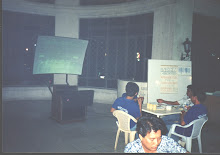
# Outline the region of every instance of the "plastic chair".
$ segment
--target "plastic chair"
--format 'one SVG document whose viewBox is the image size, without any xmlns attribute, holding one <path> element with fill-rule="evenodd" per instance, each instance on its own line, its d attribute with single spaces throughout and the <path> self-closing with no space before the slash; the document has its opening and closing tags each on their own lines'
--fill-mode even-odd
<svg viewBox="0 0 220 155">
<path fill-rule="evenodd" d="M 190 152 L 191 152 L 192 143 L 192 139 L 193 139 L 197 138 L 198 142 L 199 150 L 200 153 L 202 153 L 201 134 L 201 132 L 202 128 L 206 121 L 208 121 L 208 117 L 206 116 L 203 117 L 199 119 L 197 119 L 184 126 L 182 126 L 178 124 L 174 124 L 172 125 L 168 134 L 168 137 L 171 137 L 172 134 L 182 138 L 186 143 L 186 150 Z M 187 137 L 183 135 L 176 133 L 175 130 L 176 126 L 178 126 L 182 128 L 186 128 L 191 126 L 192 125 L 193 125 L 192 132 L 191 136 L 189 137 Z"/>
<path fill-rule="evenodd" d="M 136 124 L 137 122 L 137 121 L 134 117 L 123 111 L 119 110 L 115 110 L 114 112 L 113 110 L 113 114 L 117 119 L 116 123 L 118 127 L 118 128 L 116 136 L 115 145 L 114 150 L 116 150 L 117 145 L 120 132 L 124 132 L 125 134 L 125 146 L 128 142 L 128 134 L 130 134 L 129 138 L 130 140 L 129 142 L 133 141 L 135 138 L 136 131 L 131 131 L 130 128 L 130 120 L 133 120 Z"/>
</svg>

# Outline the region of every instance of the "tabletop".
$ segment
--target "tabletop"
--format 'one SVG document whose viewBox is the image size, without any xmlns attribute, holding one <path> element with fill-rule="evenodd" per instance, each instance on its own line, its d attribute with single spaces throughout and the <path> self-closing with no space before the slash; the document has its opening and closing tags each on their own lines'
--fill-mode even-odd
<svg viewBox="0 0 220 155">
<path fill-rule="evenodd" d="M 180 108 L 176 106 L 177 107 L 173 106 L 171 110 L 166 110 L 165 108 L 153 110 L 154 109 L 147 109 L 147 104 L 143 104 L 142 107 L 142 111 L 152 114 L 157 115 L 155 116 L 159 117 L 167 115 L 177 114 L 181 114 L 181 112 L 183 109 L 184 108 Z"/>
</svg>

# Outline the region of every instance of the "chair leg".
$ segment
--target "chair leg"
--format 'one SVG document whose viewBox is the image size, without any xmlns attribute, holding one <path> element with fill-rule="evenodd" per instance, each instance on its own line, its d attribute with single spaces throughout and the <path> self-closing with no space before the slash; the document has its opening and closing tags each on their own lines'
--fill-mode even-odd
<svg viewBox="0 0 220 155">
<path fill-rule="evenodd" d="M 190 138 L 186 138 L 186 150 L 190 152 L 191 154 L 192 141 L 192 139 Z"/>
<path fill-rule="evenodd" d="M 134 141 L 135 137 L 135 134 L 137 133 L 133 132 L 131 133 L 130 134 L 130 142 Z"/>
<path fill-rule="evenodd" d="M 129 133 L 125 132 L 125 145 L 128 144 L 128 134 Z"/>
<path fill-rule="evenodd" d="M 114 150 L 116 150 L 118 141 L 119 136 L 120 132 L 119 128 L 117 131 L 116 137 Z"/>
<path fill-rule="evenodd" d="M 201 137 L 200 134 L 197 138 L 198 142 L 199 150 L 200 153 L 202 153 L 202 146 L 201 141 Z"/>
<path fill-rule="evenodd" d="M 168 137 L 171 137 L 171 132 L 169 132 L 168 135 Z"/>
</svg>

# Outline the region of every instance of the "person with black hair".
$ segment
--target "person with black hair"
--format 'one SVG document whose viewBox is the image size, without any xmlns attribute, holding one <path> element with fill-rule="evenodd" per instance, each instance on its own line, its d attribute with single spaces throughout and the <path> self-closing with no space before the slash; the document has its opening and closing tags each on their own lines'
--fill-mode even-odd
<svg viewBox="0 0 220 155">
<path fill-rule="evenodd" d="M 192 95 L 192 91 L 193 87 L 192 85 L 188 85 L 187 87 L 187 91 L 186 93 L 183 97 L 183 98 L 177 101 L 168 101 L 161 99 L 157 99 L 157 102 L 160 103 L 165 103 L 171 105 L 180 105 L 184 107 L 186 107 L 187 110 L 194 105 L 191 101 L 190 99 Z"/>
<path fill-rule="evenodd" d="M 162 119 L 155 116 L 142 116 L 142 117 L 138 119 L 137 126 L 136 130 L 139 136 L 139 138 L 127 144 L 124 150 L 125 153 L 186 153 L 187 151 L 171 138 L 165 136 L 168 131 L 165 124 Z"/>
<path fill-rule="evenodd" d="M 191 100 L 193 86 L 192 85 L 188 85 L 187 87 L 187 91 L 186 93 L 183 97 L 183 98 L 177 101 L 166 101 L 162 99 L 157 99 L 157 102 L 160 103 L 165 103 L 171 105 L 178 105 L 182 106 L 185 110 L 188 110 L 194 105 L 192 101 Z M 180 123 L 180 114 L 172 114 L 174 115 L 169 115 L 165 116 L 162 118 L 165 123 L 166 121 L 166 123 L 168 130 L 169 130 L 172 124 L 175 123 Z"/>
<path fill-rule="evenodd" d="M 111 110 L 109 111 L 113 112 L 115 110 L 121 110 L 129 114 L 135 118 L 138 119 L 142 114 L 141 115 L 142 107 L 142 103 L 143 99 L 141 98 L 137 98 L 138 103 L 134 101 L 134 97 L 137 96 L 137 95 L 139 91 L 139 87 L 136 83 L 132 82 L 128 82 L 125 89 L 126 91 L 126 96 L 121 97 L 117 98 L 113 104 Z M 133 132 L 136 128 L 136 123 L 132 120 L 131 119 L 130 126 L 130 127 Z"/>
<path fill-rule="evenodd" d="M 207 110 L 206 106 L 202 104 L 205 101 L 206 97 L 206 93 L 198 89 L 194 88 L 193 87 L 192 92 L 191 100 L 194 104 L 194 106 L 190 108 L 187 112 L 183 111 L 181 113 L 180 120 L 180 124 L 183 126 L 188 124 L 194 120 L 201 118 L 205 116 L 207 116 Z M 176 127 L 176 129 L 175 131 L 180 134 L 187 136 L 190 136 L 192 131 L 192 127 L 194 126 L 191 126 L 187 128 Z"/>
<path fill-rule="evenodd" d="M 138 102 L 137 97 L 137 95 L 135 95 L 133 99 L 135 102 Z M 124 93 L 123 92 L 122 97 L 127 97 L 127 95 L 128 94 Z"/>
</svg>

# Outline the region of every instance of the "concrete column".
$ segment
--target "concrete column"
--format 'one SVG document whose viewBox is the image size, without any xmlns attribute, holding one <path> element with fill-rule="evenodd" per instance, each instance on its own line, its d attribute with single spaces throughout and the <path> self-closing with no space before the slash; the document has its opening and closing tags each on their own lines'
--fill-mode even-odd
<svg viewBox="0 0 220 155">
<path fill-rule="evenodd" d="M 187 39 L 185 38 L 189 38 L 190 41 L 192 41 L 192 33 L 193 15 L 193 10 L 194 6 L 193 4 L 193 0 L 178 0 L 176 6 L 176 21 L 173 44 L 173 56 L 172 54 L 173 60 L 180 60 L 181 54 L 182 53 L 186 54 L 184 51 L 184 49 L 183 42 Z M 191 53 L 190 54 L 191 56 Z"/>
<path fill-rule="evenodd" d="M 153 34 L 152 55 L 152 59 L 171 60 L 180 60 L 181 54 L 184 50 L 183 43 L 187 37 L 191 40 L 192 34 L 192 30 L 193 8 L 193 0 L 177 0 L 176 3 L 171 5 L 165 6 L 155 9 L 154 14 Z"/>
<path fill-rule="evenodd" d="M 155 9 L 154 14 L 153 33 L 152 53 L 152 59 L 171 60 L 172 58 L 172 53 L 173 51 L 172 46 L 174 33 L 175 21 L 175 13 L 174 8 L 175 4 L 173 4 L 171 5 L 165 6 Z"/>
<path fill-rule="evenodd" d="M 58 11 L 56 12 L 55 19 L 55 36 L 69 37 L 74 38 L 79 38 L 79 20 L 77 16 L 70 13 L 69 12 L 59 11 L 59 6 L 72 6 L 80 4 L 78 0 L 71 1 L 73 0 L 66 0 L 62 1 L 60 0 L 56 0 L 55 3 L 57 7 Z M 54 84 L 66 84 L 66 74 L 54 74 Z M 78 75 L 67 75 L 69 85 L 78 85 Z"/>
</svg>

